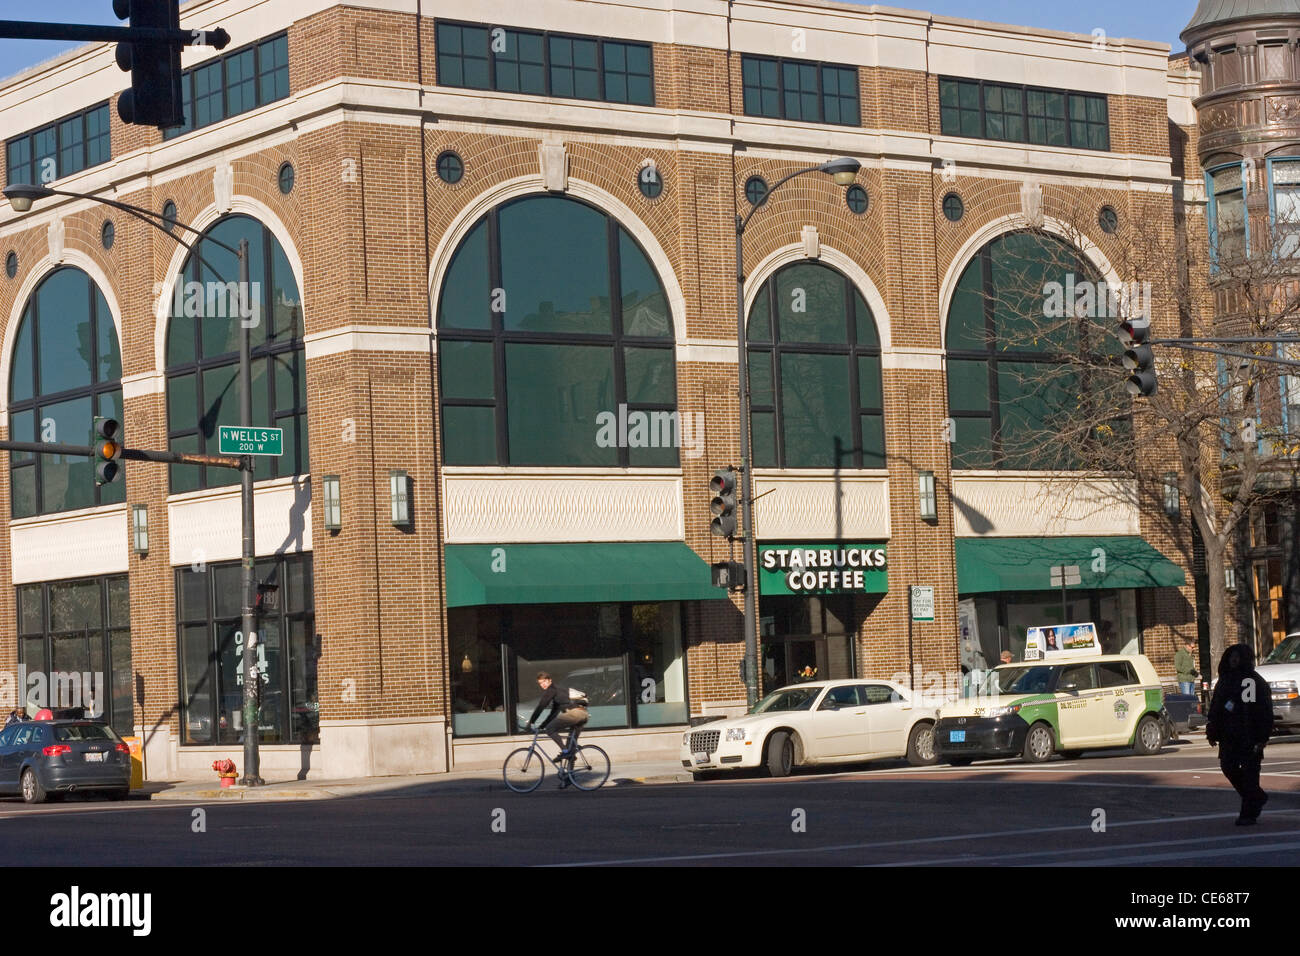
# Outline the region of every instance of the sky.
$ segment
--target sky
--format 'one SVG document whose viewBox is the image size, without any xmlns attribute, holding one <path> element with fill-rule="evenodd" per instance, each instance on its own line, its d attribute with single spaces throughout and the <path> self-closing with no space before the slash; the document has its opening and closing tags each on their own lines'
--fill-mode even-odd
<svg viewBox="0 0 1300 956">
<path fill-rule="evenodd" d="M 1195 12 L 1196 0 L 1090 0 L 1086 3 L 1063 0 L 895 0 L 887 5 L 925 10 L 938 14 L 1088 34 L 1100 28 L 1110 37 L 1129 37 L 1169 43 L 1176 52 L 1183 48 L 1177 36 Z M 13 2 L 7 3 L 4 16 L 23 19 L 120 25 L 112 12 L 112 0 L 58 0 L 48 5 L 34 4 L 15 11 Z M 6 77 L 78 45 L 54 41 L 0 40 L 0 77 Z M 460 0 L 457 16 L 467 17 L 470 4 Z"/>
</svg>

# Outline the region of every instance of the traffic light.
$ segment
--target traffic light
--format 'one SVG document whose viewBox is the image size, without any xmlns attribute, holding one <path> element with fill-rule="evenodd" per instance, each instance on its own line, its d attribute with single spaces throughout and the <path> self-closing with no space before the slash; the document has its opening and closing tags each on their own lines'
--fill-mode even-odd
<svg viewBox="0 0 1300 956">
<path fill-rule="evenodd" d="M 181 85 L 181 48 L 179 44 L 147 40 L 118 43 L 114 57 L 120 68 L 131 73 L 131 88 L 120 95 L 118 103 L 118 115 L 126 124 L 145 125 L 166 128 L 183 125 L 185 121 Z M 129 28 L 179 29 L 179 0 L 113 0 L 113 10 L 119 19 L 129 19 Z"/>
<path fill-rule="evenodd" d="M 94 422 L 94 428 L 96 435 L 94 446 L 96 461 L 96 485 L 102 485 L 114 481 L 120 470 L 119 460 L 121 455 L 122 447 L 118 434 L 121 426 L 117 420 L 96 415 Z"/>
<path fill-rule="evenodd" d="M 1126 350 L 1122 359 L 1124 367 L 1129 373 L 1126 382 L 1126 389 L 1131 396 L 1150 396 L 1157 392 L 1157 380 L 1154 368 L 1154 358 L 1152 348 L 1147 342 L 1150 337 L 1150 324 L 1148 319 L 1122 321 L 1120 325 L 1119 337 Z"/>
<path fill-rule="evenodd" d="M 737 529 L 736 508 L 736 481 L 737 475 L 735 469 L 717 469 L 710 483 L 711 500 L 710 509 L 712 514 L 711 529 L 713 534 L 721 536 L 734 537 Z"/>
</svg>

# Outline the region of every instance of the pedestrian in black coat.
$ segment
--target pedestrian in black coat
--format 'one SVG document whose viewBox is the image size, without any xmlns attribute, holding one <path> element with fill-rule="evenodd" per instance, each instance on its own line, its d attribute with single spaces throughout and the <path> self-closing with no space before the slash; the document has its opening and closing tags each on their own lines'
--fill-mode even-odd
<svg viewBox="0 0 1300 956">
<path fill-rule="evenodd" d="M 1241 810 L 1236 825 L 1254 825 L 1268 797 L 1259 784 L 1263 752 L 1273 727 L 1273 715 L 1269 683 L 1254 669 L 1254 652 L 1248 644 L 1236 644 L 1225 650 L 1219 665 L 1218 680 L 1210 706 L 1206 733 L 1209 744 L 1219 746 L 1221 770 L 1241 797 Z"/>
</svg>

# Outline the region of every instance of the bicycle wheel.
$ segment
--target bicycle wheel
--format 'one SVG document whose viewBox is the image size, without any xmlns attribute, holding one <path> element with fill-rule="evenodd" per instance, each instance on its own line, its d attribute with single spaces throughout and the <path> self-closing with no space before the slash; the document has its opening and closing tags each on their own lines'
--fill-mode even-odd
<svg viewBox="0 0 1300 956">
<path fill-rule="evenodd" d="M 503 771 L 505 785 L 514 792 L 525 793 L 533 791 L 542 783 L 545 772 L 545 760 L 542 754 L 532 747 L 515 749 L 506 759 Z"/>
<path fill-rule="evenodd" d="M 604 750 L 592 744 L 579 747 L 573 761 L 573 766 L 570 776 L 570 782 L 579 789 L 586 791 L 598 789 L 606 782 L 610 774 L 610 760 Z"/>
</svg>

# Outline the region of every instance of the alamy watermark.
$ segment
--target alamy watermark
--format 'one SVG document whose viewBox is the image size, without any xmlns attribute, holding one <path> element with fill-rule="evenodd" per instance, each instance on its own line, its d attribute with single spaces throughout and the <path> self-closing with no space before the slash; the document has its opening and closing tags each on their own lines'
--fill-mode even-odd
<svg viewBox="0 0 1300 956">
<path fill-rule="evenodd" d="M 1150 282 L 1134 282 L 1115 284 L 1103 281 L 1079 280 L 1071 273 L 1066 275 L 1064 283 L 1053 281 L 1045 283 L 1042 290 L 1044 296 L 1043 315 L 1047 318 L 1110 318 L 1119 319 L 1142 318 L 1149 319 L 1151 315 L 1152 293 Z"/>
<path fill-rule="evenodd" d="M 30 710 L 51 707 L 84 707 L 88 716 L 97 717 L 102 715 L 105 697 L 103 672 L 93 672 L 28 670 L 25 664 L 20 664 L 16 673 L 0 670 L 0 713 L 22 706 Z"/>
<path fill-rule="evenodd" d="M 260 324 L 261 302 L 261 282 L 250 281 L 246 290 L 239 281 L 224 282 L 215 280 L 203 281 L 176 282 L 173 288 L 172 317 L 233 319 L 238 317 L 242 328 L 257 328 Z M 162 283 L 156 283 L 154 295 L 161 295 L 164 287 Z"/>
<path fill-rule="evenodd" d="M 683 448 L 687 458 L 697 459 L 703 456 L 705 426 L 703 412 L 688 413 L 684 416 L 678 411 L 629 411 L 627 405 L 619 404 L 617 413 L 608 410 L 599 412 L 596 417 L 597 430 L 596 445 L 602 448 Z"/>
</svg>

